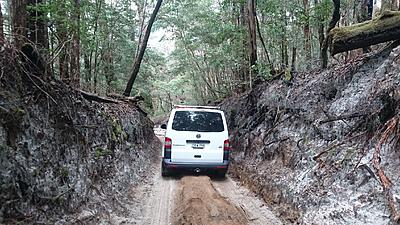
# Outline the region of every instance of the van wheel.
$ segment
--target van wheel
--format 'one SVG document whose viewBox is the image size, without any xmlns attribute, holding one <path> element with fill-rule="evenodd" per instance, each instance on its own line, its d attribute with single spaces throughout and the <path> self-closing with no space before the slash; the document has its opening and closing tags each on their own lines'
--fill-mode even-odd
<svg viewBox="0 0 400 225">
<path fill-rule="evenodd" d="M 170 175 L 168 169 L 167 171 L 167 167 L 166 169 L 163 163 L 161 169 L 161 173 L 162 177 L 168 177 Z"/>
<path fill-rule="evenodd" d="M 219 179 L 225 179 L 226 177 L 226 171 L 216 171 L 215 173 L 215 177 Z"/>
</svg>

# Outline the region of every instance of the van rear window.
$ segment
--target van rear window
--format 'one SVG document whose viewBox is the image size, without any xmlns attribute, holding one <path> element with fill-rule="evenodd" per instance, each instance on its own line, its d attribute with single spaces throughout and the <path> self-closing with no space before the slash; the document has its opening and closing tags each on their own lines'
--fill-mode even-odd
<svg viewBox="0 0 400 225">
<path fill-rule="evenodd" d="M 172 125 L 172 129 L 178 131 L 186 131 L 209 132 L 220 132 L 224 131 L 224 127 L 222 117 L 220 113 L 213 112 L 199 111 L 176 111 L 175 114 Z"/>
</svg>

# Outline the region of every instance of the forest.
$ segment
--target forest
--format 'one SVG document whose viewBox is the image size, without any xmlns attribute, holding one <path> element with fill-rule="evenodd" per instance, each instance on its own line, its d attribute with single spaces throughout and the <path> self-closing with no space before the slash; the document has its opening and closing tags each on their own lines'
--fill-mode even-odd
<svg viewBox="0 0 400 225">
<path fill-rule="evenodd" d="M 283 224 L 366 225 L 392 225 L 400 223 L 400 26 L 400 0 L 43 0 L 0 0 L 0 224 L 136 224 L 167 225 L 198 224 L 279 225 Z M 225 165 L 223 179 L 200 173 L 168 177 L 162 176 L 161 154 L 176 143 L 166 136 L 167 115 L 178 105 L 202 105 L 223 115 L 225 136 L 219 147 Z"/>
<path fill-rule="evenodd" d="M 324 46 L 324 42 L 328 37 L 329 30 L 336 26 L 341 27 L 363 22 L 377 17 L 386 10 L 398 10 L 398 1 L 394 0 L 375 1 L 369 0 L 322 0 L 284 1 L 268 0 L 258 1 L 230 0 L 218 1 L 210 0 L 198 1 L 182 0 L 178 1 L 92 0 L 59 1 L 55 0 L 6 0 L 2 2 L 1 29 L 1 37 L 3 44 L 13 44 L 19 48 L 29 42 L 45 63 L 46 74 L 82 90 L 104 96 L 117 94 L 130 96 L 140 96 L 144 98 L 143 106 L 152 115 L 161 115 L 170 110 L 174 103 L 197 104 L 218 101 L 234 93 L 241 93 L 250 89 L 259 82 L 282 78 L 289 81 L 295 77 L 297 72 L 314 70 L 326 66 L 328 61 L 335 63 L 349 61 L 361 54 L 359 50 L 349 52 L 348 46 L 334 46 L 333 53 L 346 52 L 332 59 L 326 59 L 328 46 Z M 127 83 L 134 69 L 134 61 L 139 57 L 143 45 L 143 59 L 132 89 L 127 91 Z M 333 17 L 334 7 L 337 7 L 337 18 Z M 154 36 L 150 38 L 151 44 L 147 45 L 151 30 Z M 364 52 L 369 50 L 368 45 L 363 48 Z M 151 24 L 149 20 L 156 13 Z M 146 36 L 147 27 L 151 28 Z"/>
</svg>

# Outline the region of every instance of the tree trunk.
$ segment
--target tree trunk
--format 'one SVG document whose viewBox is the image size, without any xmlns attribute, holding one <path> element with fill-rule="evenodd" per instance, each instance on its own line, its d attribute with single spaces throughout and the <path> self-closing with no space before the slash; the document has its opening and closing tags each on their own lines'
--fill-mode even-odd
<svg viewBox="0 0 400 225">
<path fill-rule="evenodd" d="M 286 11 L 285 9 L 281 11 L 281 15 L 283 16 L 284 26 L 282 27 L 283 31 L 281 37 L 281 43 L 280 41 L 281 47 L 281 71 L 286 71 L 289 67 L 289 60 L 288 49 L 287 30 L 287 20 Z"/>
<path fill-rule="evenodd" d="M 84 68 L 85 74 L 84 78 L 85 82 L 85 89 L 83 90 L 87 90 L 90 91 L 90 86 L 92 74 L 91 72 L 92 72 L 90 56 L 91 55 L 86 53 L 83 55 L 84 59 Z"/>
<path fill-rule="evenodd" d="M 27 0 L 15 0 L 11 1 L 11 15 L 12 33 L 14 41 L 15 46 L 20 50 L 22 46 L 26 41 L 28 34 L 27 24 L 28 16 L 26 8 L 27 4 Z"/>
<path fill-rule="evenodd" d="M 320 14 L 316 19 L 317 19 L 318 35 L 319 47 L 321 51 L 323 43 L 325 37 L 324 32 L 324 27 L 323 18 Z M 319 0 L 314 0 L 314 4 L 315 6 L 319 4 Z"/>
<path fill-rule="evenodd" d="M 364 22 L 368 20 L 372 19 L 372 10 L 370 15 L 369 8 L 369 4 L 373 4 L 372 0 L 360 0 L 362 1 L 358 3 L 359 5 L 357 12 L 357 22 L 360 23 Z M 365 47 L 364 49 L 363 47 L 363 53 L 366 53 L 370 51 L 370 49 Z"/>
<path fill-rule="evenodd" d="M 292 74 L 296 72 L 296 64 L 297 54 L 295 53 L 297 53 L 296 49 L 297 51 L 296 47 L 293 47 L 292 50 L 292 55 L 291 68 L 291 72 Z"/>
<path fill-rule="evenodd" d="M 47 25 L 45 17 L 46 17 L 42 10 L 39 9 L 40 5 L 42 5 L 44 1 L 42 0 L 28 0 L 28 2 L 27 6 L 32 8 L 29 10 L 28 17 L 29 15 L 28 22 L 28 39 L 33 43 L 39 48 L 44 49 L 48 49 L 49 46 L 48 41 Z"/>
<path fill-rule="evenodd" d="M 97 41 L 96 46 L 97 46 L 95 50 L 94 57 L 94 64 L 93 68 L 94 66 L 93 83 L 93 92 L 96 93 L 98 92 L 97 88 L 98 78 L 98 71 L 99 65 L 98 60 L 99 62 L 98 57 L 99 57 L 98 48 L 98 43 Z"/>
<path fill-rule="evenodd" d="M 140 48 L 141 42 L 142 44 L 142 40 L 145 24 L 146 14 L 147 4 L 147 0 L 145 0 L 142 5 L 140 1 L 136 4 L 138 8 L 139 17 L 140 21 L 140 26 L 139 35 L 137 43 L 136 51 L 135 55 L 135 59 L 138 56 Z"/>
<path fill-rule="evenodd" d="M 303 0 L 303 5 L 305 18 L 306 20 L 303 27 L 303 31 L 305 40 L 304 49 L 306 57 L 306 68 L 309 69 L 311 64 L 310 64 L 312 56 L 311 47 L 311 33 L 309 19 L 309 4 L 308 0 Z"/>
<path fill-rule="evenodd" d="M 59 75 L 62 81 L 68 84 L 70 83 L 69 74 L 69 69 L 68 71 L 69 65 L 69 59 L 66 47 L 62 47 L 64 48 L 60 51 L 59 58 Z M 61 39 L 61 36 L 60 37 Z"/>
<path fill-rule="evenodd" d="M 70 58 L 71 56 L 70 67 L 70 73 L 71 85 L 78 88 L 80 87 L 80 30 L 80 0 L 74 0 L 74 12 L 72 13 L 73 29 L 72 34 L 73 32 L 71 51 Z"/>
<path fill-rule="evenodd" d="M 249 48 L 249 63 L 251 69 L 252 67 L 252 66 L 256 65 L 257 59 L 257 50 L 256 37 L 256 33 L 255 6 L 255 0 L 248 0 L 248 6 L 247 4 L 248 14 L 248 22 L 249 42 L 248 40 Z M 252 71 L 252 69 L 249 70 Z"/>
<path fill-rule="evenodd" d="M 239 82 L 238 86 L 239 92 L 244 92 L 246 88 L 245 89 L 245 84 L 247 77 L 249 73 L 248 66 L 247 62 L 249 61 L 248 56 L 248 55 L 245 50 L 246 48 L 247 50 L 247 38 L 243 38 L 241 45 L 242 43 L 243 50 L 241 53 L 242 59 L 240 67 L 238 74 L 238 79 L 237 79 Z M 239 24 L 238 24 L 240 30 L 242 30 L 243 37 L 246 37 L 246 33 L 243 32 L 246 28 L 247 21 L 246 16 L 245 4 L 244 2 L 240 2 Z M 240 29 L 241 26 L 242 29 Z"/>
<path fill-rule="evenodd" d="M 328 61 L 328 56 L 327 51 L 329 43 L 331 39 L 332 38 L 328 35 L 331 30 L 335 27 L 337 23 L 340 19 L 340 0 L 332 0 L 334 5 L 334 9 L 331 21 L 330 22 L 326 34 L 327 32 L 327 34 L 321 49 L 321 55 L 322 67 L 323 69 L 327 67 Z"/>
<path fill-rule="evenodd" d="M 97 32 L 99 24 L 99 16 L 102 9 L 103 1 L 104 0 L 96 0 L 95 2 L 96 10 L 95 19 L 95 23 L 92 37 L 92 42 L 95 43 L 95 50 L 91 49 L 90 51 L 89 58 L 89 68 L 88 75 L 90 76 L 88 79 L 90 88 L 95 94 L 97 91 L 97 64 L 98 48 L 99 44 Z M 93 54 L 95 58 L 94 66 L 93 63 Z M 92 84 L 92 80 L 93 78 L 93 82 Z"/>
<path fill-rule="evenodd" d="M 111 47 L 112 37 L 111 40 L 108 41 L 108 46 L 103 57 L 104 67 L 104 72 L 106 79 L 107 89 L 107 93 L 111 93 L 112 91 L 112 85 L 115 79 L 114 66 L 112 52 L 112 45 Z"/>
<path fill-rule="evenodd" d="M 330 41 L 329 46 L 331 55 L 359 48 L 362 48 L 388 41 L 396 40 L 400 40 L 400 12 L 394 11 L 385 11 L 382 15 L 370 21 L 349 26 L 332 29 L 329 33 L 329 37 Z"/>
<path fill-rule="evenodd" d="M 321 51 L 325 37 L 324 32 L 324 27 L 323 18 L 320 14 L 317 18 L 318 37 L 319 46 L 319 50 Z M 314 4 L 315 6 L 319 4 L 319 0 L 314 0 Z"/>
<path fill-rule="evenodd" d="M 372 13 L 370 16 L 369 11 L 369 7 L 368 7 L 370 0 L 360 0 L 362 1 L 358 3 L 359 5 L 357 12 L 357 22 L 360 23 L 371 19 L 372 17 Z"/>
<path fill-rule="evenodd" d="M 4 35 L 3 20 L 3 18 L 1 5 L 0 3 L 0 46 L 4 45 L 5 40 Z"/>
<path fill-rule="evenodd" d="M 248 0 L 247 8 L 248 10 L 248 21 L 249 41 L 249 71 L 249 88 L 252 88 L 253 79 L 257 74 L 257 70 L 256 66 L 257 60 L 257 52 L 256 31 L 256 21 L 255 16 L 256 16 L 255 12 L 256 6 L 255 0 Z"/>
<path fill-rule="evenodd" d="M 263 47 L 263 49 L 264 49 L 267 60 L 268 63 L 271 70 L 272 72 L 273 68 L 274 68 L 272 63 L 270 59 L 269 53 L 266 47 L 261 31 L 259 23 L 257 16 L 255 17 L 256 19 L 257 30 L 258 32 L 259 38 Z"/>
<path fill-rule="evenodd" d="M 282 39 L 281 42 L 281 71 L 285 71 L 288 68 L 289 64 L 289 58 L 287 42 L 286 38 L 286 34 L 285 34 Z"/>
<path fill-rule="evenodd" d="M 392 10 L 392 0 L 381 0 L 381 14 L 386 11 L 388 11 Z"/>
<path fill-rule="evenodd" d="M 132 72 L 130 78 L 128 82 L 125 90 L 123 94 L 126 96 L 130 96 L 131 91 L 134 83 L 135 81 L 140 68 L 141 62 L 143 58 L 146 49 L 152 26 L 155 20 L 157 14 L 161 6 L 162 2 L 162 0 L 157 0 L 157 2 L 154 10 L 148 23 L 141 47 L 138 55 L 135 59 Z"/>
</svg>

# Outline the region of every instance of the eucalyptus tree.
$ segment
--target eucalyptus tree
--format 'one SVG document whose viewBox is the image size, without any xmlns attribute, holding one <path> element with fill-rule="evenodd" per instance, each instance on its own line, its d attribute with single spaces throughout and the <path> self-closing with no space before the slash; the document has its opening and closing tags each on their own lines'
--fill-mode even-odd
<svg viewBox="0 0 400 225">
<path fill-rule="evenodd" d="M 0 45 L 3 45 L 5 40 L 4 33 L 4 24 L 3 20 L 4 21 L 3 17 L 1 3 L 0 5 Z"/>
<path fill-rule="evenodd" d="M 126 96 L 130 96 L 130 94 L 132 90 L 133 85 L 139 72 L 139 71 L 147 45 L 150 35 L 152 27 L 162 3 L 162 0 L 157 0 L 157 2 L 152 14 L 147 25 L 147 26 L 143 39 L 142 43 L 140 44 L 140 48 L 134 62 L 132 72 L 128 81 L 127 85 L 123 94 Z"/>
</svg>

